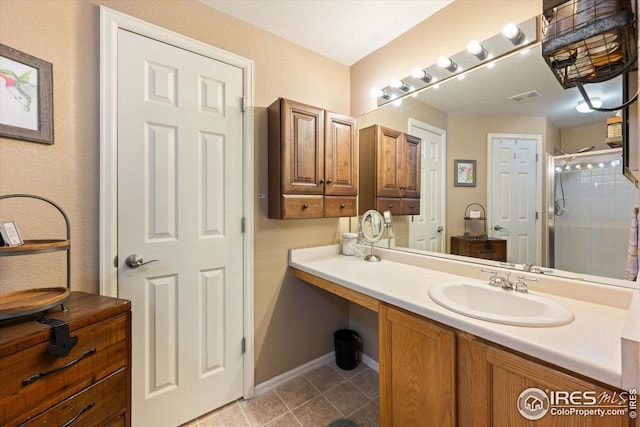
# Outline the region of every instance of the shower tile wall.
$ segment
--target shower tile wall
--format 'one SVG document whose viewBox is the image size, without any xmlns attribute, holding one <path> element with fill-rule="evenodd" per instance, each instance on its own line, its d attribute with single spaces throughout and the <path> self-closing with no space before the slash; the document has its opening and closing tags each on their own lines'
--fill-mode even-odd
<svg viewBox="0 0 640 427">
<path fill-rule="evenodd" d="M 633 208 L 637 203 L 637 190 L 622 174 L 622 166 L 606 166 L 602 168 L 597 166 L 592 169 L 573 170 L 562 172 L 566 210 L 562 215 L 555 217 L 555 268 L 595 275 L 622 279 L 626 265 L 629 233 Z M 556 201 L 561 198 L 560 185 L 556 190 Z"/>
</svg>

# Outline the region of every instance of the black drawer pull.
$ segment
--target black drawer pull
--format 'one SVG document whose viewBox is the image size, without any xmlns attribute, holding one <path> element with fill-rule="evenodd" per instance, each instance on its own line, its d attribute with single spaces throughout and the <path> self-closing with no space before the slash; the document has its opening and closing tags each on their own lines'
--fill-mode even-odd
<svg viewBox="0 0 640 427">
<path fill-rule="evenodd" d="M 63 425 L 61 426 L 63 427 L 67 427 L 71 425 L 73 423 L 84 413 L 91 409 L 95 406 L 95 402 L 92 402 L 83 408 L 71 419 Z"/>
<path fill-rule="evenodd" d="M 65 364 L 55 368 L 48 371 L 42 372 L 32 376 L 23 380 L 23 385 L 28 385 L 45 376 L 58 372 L 74 365 L 83 359 L 96 353 L 96 348 L 93 349 L 86 352 L 76 359 L 69 362 Z"/>
</svg>

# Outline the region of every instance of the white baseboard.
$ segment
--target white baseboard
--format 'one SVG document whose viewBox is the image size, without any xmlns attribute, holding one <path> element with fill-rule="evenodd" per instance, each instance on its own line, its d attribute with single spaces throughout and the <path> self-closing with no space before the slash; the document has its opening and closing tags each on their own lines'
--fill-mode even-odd
<svg viewBox="0 0 640 427">
<path fill-rule="evenodd" d="M 379 363 L 369 357 L 365 354 L 363 352 L 362 357 L 362 363 L 370 368 L 375 371 L 379 373 Z"/>
<path fill-rule="evenodd" d="M 315 369 L 330 362 L 335 360 L 335 352 L 333 351 L 327 354 L 293 369 L 264 382 L 259 384 L 255 388 L 254 396 L 257 396 L 273 389 L 281 385 L 298 376 Z M 362 354 L 362 363 L 377 372 L 379 372 L 379 363 L 364 354 Z"/>
</svg>

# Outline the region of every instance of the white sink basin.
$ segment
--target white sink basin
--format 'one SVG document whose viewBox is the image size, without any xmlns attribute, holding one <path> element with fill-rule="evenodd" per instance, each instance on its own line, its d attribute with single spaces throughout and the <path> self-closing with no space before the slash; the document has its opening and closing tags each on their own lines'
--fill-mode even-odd
<svg viewBox="0 0 640 427">
<path fill-rule="evenodd" d="M 430 288 L 429 295 L 438 304 L 452 311 L 475 318 L 498 323 L 520 326 L 555 326 L 567 324 L 573 321 L 574 315 L 565 305 L 549 297 L 528 293 L 524 294 L 491 286 L 485 282 L 469 280 L 438 283 Z"/>
</svg>

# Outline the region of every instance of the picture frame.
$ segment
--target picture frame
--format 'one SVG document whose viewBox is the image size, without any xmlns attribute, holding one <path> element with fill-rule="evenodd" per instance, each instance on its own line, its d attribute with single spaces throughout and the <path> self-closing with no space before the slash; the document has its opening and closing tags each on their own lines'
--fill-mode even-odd
<svg viewBox="0 0 640 427">
<path fill-rule="evenodd" d="M 22 238 L 14 221 L 0 221 L 0 236 L 4 242 L 3 246 L 19 246 L 24 244 Z"/>
<path fill-rule="evenodd" d="M 52 64 L 0 43 L 0 136 L 34 142 L 48 144 L 54 144 L 53 119 L 53 97 Z"/>
<path fill-rule="evenodd" d="M 476 160 L 454 160 L 454 186 L 465 187 L 476 187 Z"/>
</svg>

